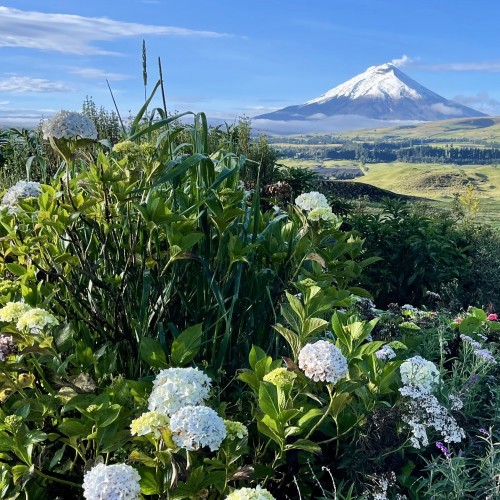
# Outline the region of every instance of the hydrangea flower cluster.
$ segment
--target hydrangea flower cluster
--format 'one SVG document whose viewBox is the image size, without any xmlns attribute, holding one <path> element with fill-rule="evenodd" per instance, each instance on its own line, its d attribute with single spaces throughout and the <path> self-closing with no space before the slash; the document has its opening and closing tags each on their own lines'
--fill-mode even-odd
<svg viewBox="0 0 500 500">
<path fill-rule="evenodd" d="M 24 313 L 20 316 L 18 320 L 16 325 L 19 330 L 26 328 L 36 332 L 41 330 L 48 325 L 58 325 L 59 321 L 49 312 L 41 308 L 30 308 Z"/>
<path fill-rule="evenodd" d="M 194 406 L 201 405 L 208 396 L 210 387 L 211 380 L 206 374 L 196 368 L 168 368 L 159 372 L 153 383 L 153 389 L 148 402 L 148 409 L 153 412 L 156 412 L 171 416 L 175 412 L 186 406 Z"/>
<path fill-rule="evenodd" d="M 310 211 L 307 216 L 310 221 L 319 221 L 321 220 L 331 222 L 331 223 L 338 222 L 337 216 L 332 212 L 331 208 L 327 208 L 321 207 L 322 208 L 317 208 Z"/>
<path fill-rule="evenodd" d="M 16 205 L 19 200 L 29 198 L 37 198 L 41 193 L 41 186 L 39 182 L 34 182 L 18 181 L 17 183 L 10 187 L 3 197 L 2 200 L 2 206 L 7 206 L 12 207 Z"/>
<path fill-rule="evenodd" d="M 124 500 L 138 500 L 140 497 L 140 487 L 139 483 L 140 477 L 139 473 L 131 466 L 124 464 L 105 465 L 101 463 L 95 466 L 85 473 L 83 484 L 84 496 L 85 500 L 106 500 L 117 499 Z"/>
<path fill-rule="evenodd" d="M 396 357 L 396 354 L 393 348 L 387 345 L 385 345 L 375 352 L 375 355 L 378 359 L 383 360 L 387 360 L 392 359 Z"/>
<path fill-rule="evenodd" d="M 258 485 L 256 488 L 247 488 L 247 487 L 236 490 L 229 494 L 226 498 L 226 500 L 275 500 L 275 497 L 267 490 Z"/>
<path fill-rule="evenodd" d="M 141 436 L 149 434 L 153 434 L 158 438 L 161 434 L 161 428 L 168 428 L 170 420 L 169 417 L 163 414 L 155 412 L 145 412 L 139 417 L 135 419 L 131 422 L 131 434 L 134 435 Z"/>
<path fill-rule="evenodd" d="M 279 387 L 290 386 L 292 385 L 297 376 L 294 372 L 282 367 L 273 370 L 266 374 L 263 378 L 263 380 L 272 384 Z"/>
<path fill-rule="evenodd" d="M 8 302 L 4 307 L 0 309 L 0 321 L 7 322 L 11 322 L 15 321 L 17 322 L 20 317 L 32 308 L 29 305 L 23 302 Z"/>
<path fill-rule="evenodd" d="M 315 381 L 324 381 L 332 383 L 336 383 L 347 375 L 348 369 L 348 364 L 346 359 L 341 350 L 328 341 L 322 340 L 306 345 L 301 350 L 298 357 L 298 362 L 299 366 L 305 373 L 305 375 Z"/>
<path fill-rule="evenodd" d="M 298 207 L 307 212 L 312 211 L 316 209 L 329 209 L 330 207 L 326 198 L 324 195 L 316 191 L 313 191 L 308 193 L 304 193 L 300 195 L 296 198 L 295 203 Z"/>
<path fill-rule="evenodd" d="M 459 442 L 466 437 L 463 429 L 459 427 L 455 419 L 448 413 L 447 409 L 438 402 L 437 398 L 424 388 L 420 386 L 406 386 L 399 389 L 399 392 L 408 399 L 406 403 L 406 412 L 401 419 L 410 426 L 412 430 L 411 444 L 416 448 L 420 448 L 429 444 L 426 429 L 430 427 L 442 434 L 445 443 L 455 442 Z"/>
<path fill-rule="evenodd" d="M 43 122 L 42 127 L 43 138 L 46 139 L 52 138 L 57 139 L 86 139 L 97 140 L 97 131 L 94 122 L 86 116 L 80 113 L 61 110 L 52 118 Z"/>
<path fill-rule="evenodd" d="M 226 439 L 232 441 L 238 439 L 243 439 L 248 437 L 248 431 L 247 427 L 243 424 L 239 422 L 235 422 L 228 420 L 224 420 L 224 424 L 226 428 Z"/>
<path fill-rule="evenodd" d="M 170 429 L 172 432 L 172 440 L 176 445 L 189 451 L 193 451 L 208 446 L 212 452 L 218 450 L 227 433 L 224 421 L 215 411 L 208 407 L 204 406 L 185 406 L 172 415 L 170 422 Z"/>
<path fill-rule="evenodd" d="M 414 356 L 403 363 L 400 367 L 401 380 L 404 385 L 418 386 L 430 392 L 437 383 L 438 385 L 440 376 L 437 367 L 432 363 L 419 356 Z"/>
</svg>

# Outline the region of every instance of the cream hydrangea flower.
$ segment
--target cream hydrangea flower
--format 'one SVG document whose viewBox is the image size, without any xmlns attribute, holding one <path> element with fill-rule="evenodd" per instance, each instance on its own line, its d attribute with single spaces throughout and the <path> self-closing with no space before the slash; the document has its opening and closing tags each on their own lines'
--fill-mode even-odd
<svg viewBox="0 0 500 500">
<path fill-rule="evenodd" d="M 125 155 L 132 154 L 130 155 L 137 154 L 138 154 L 140 150 L 139 145 L 134 142 L 129 140 L 125 140 L 114 145 L 112 149 L 113 152 L 119 153 Z"/>
<path fill-rule="evenodd" d="M 138 500 L 140 497 L 140 475 L 133 467 L 123 464 L 105 465 L 101 463 L 95 466 L 85 473 L 83 484 L 84 498 L 87 500 Z"/>
<path fill-rule="evenodd" d="M 324 381 L 332 383 L 336 383 L 347 375 L 348 371 L 348 364 L 346 359 L 341 350 L 328 341 L 321 340 L 314 343 L 306 344 L 301 350 L 298 357 L 299 368 L 303 369 L 306 376 L 315 381 Z"/>
<path fill-rule="evenodd" d="M 433 387 L 439 383 L 440 376 L 439 372 L 434 363 L 430 362 L 419 356 L 415 356 L 405 361 L 400 367 L 401 380 L 404 385 L 411 385 L 420 387 L 428 391 L 432 391 Z"/>
<path fill-rule="evenodd" d="M 312 210 L 308 213 L 307 218 L 311 221 L 325 221 L 333 223 L 338 222 L 337 216 L 332 212 L 331 208 L 319 207 L 321 208 L 316 208 Z"/>
<path fill-rule="evenodd" d="M 248 437 L 248 430 L 246 426 L 242 423 L 228 420 L 224 420 L 224 424 L 226 428 L 226 439 L 232 441 L 236 439 L 242 439 Z"/>
<path fill-rule="evenodd" d="M 204 373 L 196 368 L 168 368 L 159 372 L 153 383 L 153 389 L 148 402 L 148 409 L 151 411 L 171 415 L 183 407 L 201 405 L 208 396 L 211 382 L 210 378 Z"/>
<path fill-rule="evenodd" d="M 316 209 L 324 208 L 329 209 L 330 207 L 326 198 L 324 195 L 316 191 L 313 191 L 308 193 L 304 193 L 300 195 L 296 198 L 295 203 L 298 207 L 305 211 L 312 211 Z"/>
<path fill-rule="evenodd" d="M 285 368 L 281 367 L 275 369 L 268 373 L 263 377 L 263 380 L 269 382 L 274 385 L 283 387 L 284 386 L 289 386 L 293 384 L 293 382 L 297 377 L 296 373 Z"/>
<path fill-rule="evenodd" d="M 20 330 L 27 328 L 31 330 L 41 330 L 48 325 L 58 325 L 59 322 L 52 314 L 45 310 L 40 308 L 31 308 L 20 316 L 17 322 L 17 328 Z"/>
<path fill-rule="evenodd" d="M 212 452 L 219 449 L 222 442 L 225 438 L 227 434 L 226 427 L 223 420 L 215 411 L 208 407 L 204 406 L 185 406 L 173 414 L 170 420 L 170 429 L 172 432 L 172 439 L 176 445 L 189 451 L 196 450 L 208 446 Z"/>
<path fill-rule="evenodd" d="M 258 485 L 256 488 L 247 488 L 247 487 L 235 490 L 226 497 L 226 500 L 276 500 L 274 496 L 267 490 Z"/>
<path fill-rule="evenodd" d="M 0 321 L 7 322 L 11 322 L 16 321 L 24 314 L 32 308 L 28 304 L 21 302 L 8 302 L 0 311 Z"/>
<path fill-rule="evenodd" d="M 161 429 L 169 427 L 170 418 L 163 414 L 155 412 L 146 412 L 132 421 L 130 426 L 132 435 L 142 436 L 149 434 L 153 434 L 158 438 L 161 434 Z"/>
<path fill-rule="evenodd" d="M 3 197 L 2 200 L 2 205 L 11 207 L 16 205 L 19 200 L 29 198 L 37 198 L 41 193 L 41 186 L 39 182 L 34 182 L 18 181 L 17 183 L 10 187 Z"/>
<path fill-rule="evenodd" d="M 97 140 L 97 131 L 94 123 L 90 118 L 80 113 L 63 110 L 58 112 L 55 116 L 50 119 L 43 122 L 42 127 L 43 138 L 46 139 L 52 138 L 57 139 L 86 139 Z"/>
</svg>

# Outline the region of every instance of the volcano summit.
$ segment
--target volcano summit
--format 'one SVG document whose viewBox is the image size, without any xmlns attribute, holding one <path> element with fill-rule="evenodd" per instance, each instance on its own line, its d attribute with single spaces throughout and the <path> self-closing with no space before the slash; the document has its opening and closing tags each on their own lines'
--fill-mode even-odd
<svg viewBox="0 0 500 500">
<path fill-rule="evenodd" d="M 379 120 L 394 120 L 431 121 L 463 117 L 471 117 L 488 116 L 483 113 L 455 102 L 446 99 L 428 89 L 409 77 L 397 67 L 390 63 L 370 67 L 364 72 L 319 96 L 300 105 L 289 106 L 280 110 L 255 117 L 259 119 L 286 121 L 317 120 L 339 115 L 354 115 Z"/>
</svg>

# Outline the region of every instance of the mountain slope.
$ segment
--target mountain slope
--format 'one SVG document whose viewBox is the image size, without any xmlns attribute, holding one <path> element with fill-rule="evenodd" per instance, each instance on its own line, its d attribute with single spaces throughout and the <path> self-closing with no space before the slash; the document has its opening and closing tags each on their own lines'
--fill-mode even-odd
<svg viewBox="0 0 500 500">
<path fill-rule="evenodd" d="M 483 113 L 455 102 L 446 99 L 428 89 L 409 77 L 394 65 L 388 63 L 378 66 L 372 66 L 363 73 L 330 90 L 322 95 L 301 105 L 290 106 L 274 112 L 257 116 L 256 119 L 282 120 L 286 121 L 295 120 L 318 119 L 339 115 L 354 115 L 383 120 L 401 120 L 430 121 L 462 117 L 488 116 Z"/>
</svg>

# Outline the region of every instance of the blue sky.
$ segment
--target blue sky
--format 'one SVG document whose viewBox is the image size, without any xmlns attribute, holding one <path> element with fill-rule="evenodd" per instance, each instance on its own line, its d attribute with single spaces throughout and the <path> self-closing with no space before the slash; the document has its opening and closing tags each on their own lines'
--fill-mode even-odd
<svg viewBox="0 0 500 500">
<path fill-rule="evenodd" d="M 488 113 L 500 115 L 500 29 L 500 3 L 493 0 L 307 0 L 254 0 L 250 1 L 206 0 L 175 1 L 163 0 L 49 0 L 0 0 L 0 124 L 24 125 L 62 109 L 79 110 L 86 96 L 92 96 L 97 105 L 112 109 L 113 105 L 105 81 L 108 77 L 121 112 L 126 115 L 139 109 L 144 99 L 141 42 L 146 39 L 148 60 L 148 88 L 152 88 L 157 79 L 157 58 L 161 56 L 169 110 L 206 111 L 209 116 L 230 119 L 237 115 L 253 116 L 289 105 L 303 103 L 363 71 L 370 66 L 398 59 L 402 71 L 437 93 Z"/>
</svg>

